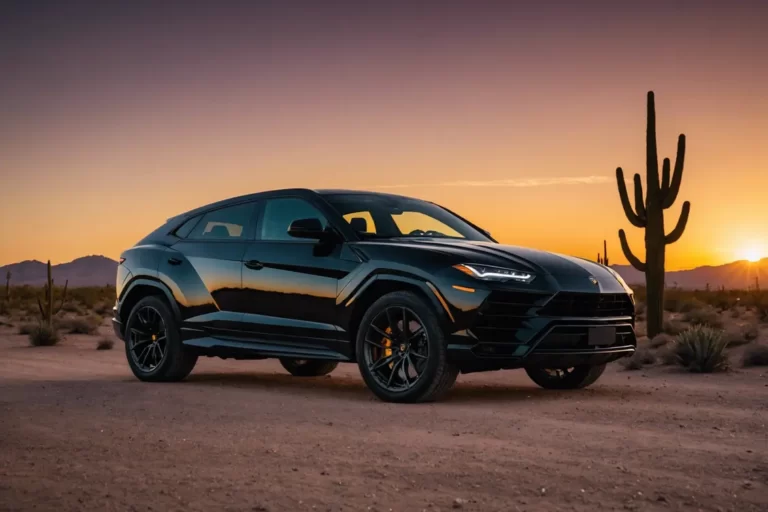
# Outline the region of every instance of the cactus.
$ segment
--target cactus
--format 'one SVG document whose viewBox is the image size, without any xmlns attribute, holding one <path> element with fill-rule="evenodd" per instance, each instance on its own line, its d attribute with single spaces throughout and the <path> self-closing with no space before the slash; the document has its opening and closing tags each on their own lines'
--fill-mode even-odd
<svg viewBox="0 0 768 512">
<path fill-rule="evenodd" d="M 42 320 L 49 328 L 53 329 L 53 316 L 61 310 L 66 300 L 68 280 L 65 283 L 61 300 L 58 308 L 54 308 L 54 302 L 53 291 L 54 281 L 52 278 L 52 273 L 50 260 L 48 260 L 47 267 L 47 283 L 44 287 L 44 296 L 45 304 L 42 303 L 38 297 L 38 304 Z"/>
<path fill-rule="evenodd" d="M 664 295 L 665 257 L 665 246 L 675 242 L 683 235 L 690 212 L 690 202 L 684 201 L 681 214 L 674 229 L 669 234 L 665 233 L 664 211 L 673 205 L 678 195 L 682 177 L 685 153 L 685 135 L 679 134 L 674 172 L 670 174 L 670 161 L 667 157 L 663 161 L 661 179 L 659 175 L 656 140 L 654 92 L 650 91 L 647 96 L 646 171 L 646 196 L 644 202 L 641 178 L 639 174 L 634 175 L 634 210 L 628 196 L 622 168 L 617 168 L 616 175 L 620 198 L 625 214 L 632 225 L 645 229 L 646 262 L 642 261 L 633 254 L 628 244 L 624 230 L 619 230 L 619 237 L 623 253 L 631 265 L 646 275 L 648 336 L 652 337 L 662 332 Z"/>
<path fill-rule="evenodd" d="M 604 240 L 604 248 L 603 255 L 602 255 L 598 252 L 597 258 L 597 262 L 600 264 L 607 266 L 609 265 L 609 261 L 607 251 L 607 242 L 608 241 Z"/>
<path fill-rule="evenodd" d="M 4 297 L 6 301 L 10 298 L 10 282 L 12 275 L 11 271 L 7 271 L 6 274 L 6 280 L 5 295 Z"/>
</svg>

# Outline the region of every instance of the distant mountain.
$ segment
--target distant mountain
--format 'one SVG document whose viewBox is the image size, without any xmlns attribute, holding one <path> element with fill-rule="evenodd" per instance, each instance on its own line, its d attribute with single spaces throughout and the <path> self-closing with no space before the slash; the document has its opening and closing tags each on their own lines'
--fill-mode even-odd
<svg viewBox="0 0 768 512">
<path fill-rule="evenodd" d="M 70 262 L 52 266 L 52 276 L 56 285 L 63 285 L 68 279 L 70 287 L 115 285 L 118 262 L 106 257 L 97 255 L 78 258 Z M 11 285 L 25 285 L 42 286 L 47 280 L 47 263 L 34 260 L 27 260 L 20 262 L 0 267 L 0 279 L 4 280 L 6 271 L 12 271 Z"/>
<path fill-rule="evenodd" d="M 708 283 L 712 290 L 723 286 L 727 289 L 741 289 L 754 288 L 756 276 L 762 288 L 768 289 L 768 257 L 756 262 L 738 261 L 718 266 L 707 266 L 697 267 L 689 270 L 673 271 L 667 271 L 665 278 L 666 287 L 675 286 L 686 289 L 704 289 Z M 611 268 L 618 272 L 629 285 L 644 283 L 644 274 L 638 271 L 629 265 L 611 265 Z"/>
</svg>

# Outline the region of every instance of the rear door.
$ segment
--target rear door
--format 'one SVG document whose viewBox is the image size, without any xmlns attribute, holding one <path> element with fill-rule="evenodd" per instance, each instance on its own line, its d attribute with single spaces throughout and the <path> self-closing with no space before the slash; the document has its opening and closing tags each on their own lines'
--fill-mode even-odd
<svg viewBox="0 0 768 512">
<path fill-rule="evenodd" d="M 257 336 L 272 340 L 298 344 L 320 345 L 337 352 L 348 348 L 339 345 L 343 334 L 337 326 L 336 300 L 340 280 L 360 264 L 356 258 L 341 258 L 343 243 L 324 245 L 312 240 L 294 238 L 288 235 L 288 226 L 297 219 L 317 218 L 325 228 L 329 225 L 325 215 L 305 198 L 295 197 L 280 197 L 266 200 L 261 208 L 255 240 L 248 245 L 243 258 L 243 277 L 244 299 L 241 303 L 245 323 Z"/>
<path fill-rule="evenodd" d="M 242 316 L 237 306 L 242 297 L 242 259 L 248 244 L 252 239 L 255 226 L 255 202 L 248 202 L 216 209 L 203 214 L 181 226 L 177 234 L 184 237 L 172 246 L 167 259 L 161 262 L 160 271 L 172 278 L 167 280 L 174 286 L 173 292 L 180 304 L 183 321 L 182 329 L 192 336 L 198 331 L 205 331 L 213 335 L 217 331 L 239 328 Z"/>
</svg>

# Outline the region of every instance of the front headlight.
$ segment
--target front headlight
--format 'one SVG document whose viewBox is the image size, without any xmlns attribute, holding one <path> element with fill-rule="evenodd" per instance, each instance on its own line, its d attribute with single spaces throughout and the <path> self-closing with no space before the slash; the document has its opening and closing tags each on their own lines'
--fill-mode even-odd
<svg viewBox="0 0 768 512">
<path fill-rule="evenodd" d="M 498 282 L 513 281 L 525 283 L 530 283 L 536 276 L 529 272 L 493 266 L 477 264 L 459 264 L 454 266 L 457 270 L 478 279 L 488 281 L 496 281 Z"/>
</svg>

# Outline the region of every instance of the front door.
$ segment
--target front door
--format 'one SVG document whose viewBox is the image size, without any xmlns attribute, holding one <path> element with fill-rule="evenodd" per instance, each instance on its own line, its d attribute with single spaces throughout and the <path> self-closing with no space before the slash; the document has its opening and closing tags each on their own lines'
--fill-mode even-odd
<svg viewBox="0 0 768 512">
<path fill-rule="evenodd" d="M 179 303 L 182 315 L 182 330 L 187 338 L 239 328 L 242 315 L 238 308 L 242 286 L 242 258 L 252 237 L 255 221 L 255 203 L 245 203 L 211 211 L 200 216 L 189 231 L 180 233 L 184 237 L 174 244 L 161 262 L 159 272 L 173 277 L 167 281 L 177 288 L 172 290 Z"/>
<path fill-rule="evenodd" d="M 294 238 L 288 235 L 288 228 L 295 219 L 317 218 L 326 228 L 327 220 L 317 208 L 303 198 L 283 197 L 265 201 L 260 215 L 255 240 L 248 245 L 243 258 L 242 278 L 244 299 L 240 304 L 244 317 L 244 325 L 260 338 L 300 346 L 320 346 L 332 351 L 346 353 L 348 341 L 339 329 L 335 303 L 340 281 L 360 263 L 353 257 L 341 258 L 342 244 L 324 245 L 312 240 Z"/>
</svg>

